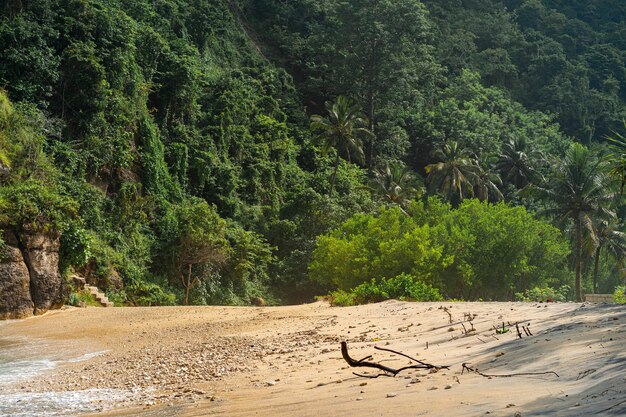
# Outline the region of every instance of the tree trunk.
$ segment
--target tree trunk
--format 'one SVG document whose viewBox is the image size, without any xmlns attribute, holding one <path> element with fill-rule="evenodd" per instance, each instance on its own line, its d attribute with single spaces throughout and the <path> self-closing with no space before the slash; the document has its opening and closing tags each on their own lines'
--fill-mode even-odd
<svg viewBox="0 0 626 417">
<path fill-rule="evenodd" d="M 333 174 L 331 178 L 331 183 L 330 185 L 329 196 L 333 197 L 332 196 L 334 188 L 335 181 L 338 169 L 339 161 L 339 154 L 337 149 L 337 151 L 334 169 Z"/>
<path fill-rule="evenodd" d="M 371 171 L 373 169 L 374 159 L 374 146 L 375 138 L 374 123 L 375 125 L 374 116 L 375 108 L 374 100 L 374 96 L 373 87 L 370 87 L 370 91 L 368 93 L 368 129 L 371 133 L 369 144 L 369 161 L 366 161 L 368 169 Z"/>
<path fill-rule="evenodd" d="M 593 279 L 593 293 L 596 294 L 597 292 L 597 280 L 599 265 L 599 259 L 600 255 L 601 245 L 598 245 L 595 252 L 594 266 Z"/>
<path fill-rule="evenodd" d="M 192 264 L 188 264 L 188 271 L 186 283 L 185 288 L 185 292 L 184 305 L 188 305 L 188 302 L 191 284 Z"/>
<path fill-rule="evenodd" d="M 582 301 L 581 286 L 581 274 L 582 252 L 582 226 L 578 215 L 575 220 L 576 237 L 575 244 L 575 295 L 577 303 Z"/>
</svg>

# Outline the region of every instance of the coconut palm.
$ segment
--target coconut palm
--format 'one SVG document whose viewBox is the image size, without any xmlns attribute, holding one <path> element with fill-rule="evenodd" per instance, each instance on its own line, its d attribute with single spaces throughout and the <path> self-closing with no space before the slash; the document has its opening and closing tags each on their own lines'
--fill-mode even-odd
<svg viewBox="0 0 626 417">
<path fill-rule="evenodd" d="M 514 137 L 502 145 L 501 154 L 496 164 L 496 170 L 498 171 L 503 182 L 514 185 L 518 190 L 530 183 L 542 179 L 541 175 L 535 168 L 536 164 L 543 159 L 543 155 L 537 151 L 530 151 L 529 153 L 527 142 L 524 137 Z"/>
<path fill-rule="evenodd" d="M 623 232 L 623 224 L 621 224 L 614 219 L 609 217 L 597 221 L 595 225 L 595 233 L 597 241 L 595 245 L 594 256 L 593 287 L 593 293 L 597 293 L 597 280 L 601 250 L 606 249 L 623 267 L 624 259 L 626 256 L 626 233 Z"/>
<path fill-rule="evenodd" d="M 465 198 L 474 197 L 474 186 L 479 183 L 480 168 L 473 157 L 470 149 L 460 147 L 457 141 L 451 141 L 444 144 L 433 153 L 433 157 L 440 162 L 427 165 L 425 168 L 427 174 L 426 185 L 430 192 L 438 192 L 454 204 L 457 205 Z"/>
<path fill-rule="evenodd" d="M 324 153 L 335 150 L 335 161 L 333 174 L 331 178 L 330 193 L 332 194 L 339 164 L 340 153 L 342 153 L 347 160 L 351 163 L 353 157 L 359 162 L 364 163 L 364 154 L 361 136 L 374 136 L 365 126 L 367 126 L 367 119 L 362 114 L 360 108 L 352 103 L 351 100 L 344 96 L 338 96 L 335 102 L 326 102 L 325 105 L 328 115 L 326 116 L 315 115 L 311 116 L 311 129 L 316 135 L 318 142 L 321 146 Z"/>
<path fill-rule="evenodd" d="M 581 301 L 581 267 L 583 251 L 583 238 L 584 234 L 597 243 L 598 238 L 594 225 L 594 220 L 600 217 L 615 217 L 615 213 L 608 208 L 615 195 L 608 189 L 608 178 L 603 173 L 600 158 L 587 148 L 578 143 L 574 143 L 569 148 L 563 160 L 555 163 L 554 171 L 547 181 L 540 185 L 528 188 L 544 200 L 548 206 L 545 212 L 553 215 L 560 219 L 574 221 L 574 230 L 575 293 L 577 301 Z"/>
<path fill-rule="evenodd" d="M 407 214 L 405 210 L 407 202 L 418 196 L 422 190 L 421 181 L 417 175 L 400 161 L 393 161 L 385 164 L 381 167 L 376 168 L 373 172 L 373 177 L 370 182 L 370 188 L 382 196 L 385 201 L 398 205 L 403 213 Z"/>
<path fill-rule="evenodd" d="M 502 184 L 500 177 L 495 173 L 490 170 L 484 170 L 479 165 L 479 168 L 473 190 L 475 197 L 482 201 L 498 202 L 505 198 L 499 188 Z"/>
<path fill-rule="evenodd" d="M 620 183 L 620 195 L 623 194 L 626 183 L 626 137 L 616 132 L 615 132 L 613 137 L 608 137 L 609 145 L 609 152 L 606 158 L 610 169 L 609 174 L 614 177 L 619 179 Z M 623 125 L 626 129 L 626 120 Z"/>
</svg>

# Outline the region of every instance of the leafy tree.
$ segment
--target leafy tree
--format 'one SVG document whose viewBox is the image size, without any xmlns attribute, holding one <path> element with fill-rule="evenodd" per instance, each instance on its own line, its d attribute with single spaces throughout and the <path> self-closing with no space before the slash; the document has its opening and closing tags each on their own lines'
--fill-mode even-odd
<svg viewBox="0 0 626 417">
<path fill-rule="evenodd" d="M 393 147 L 386 144 L 406 135 L 402 120 L 415 111 L 421 110 L 425 101 L 430 101 L 430 94 L 441 79 L 441 69 L 433 58 L 431 28 L 424 5 L 419 0 L 360 0 L 344 2 L 304 0 L 288 5 L 281 1 L 271 0 L 255 0 L 250 3 L 248 17 L 257 23 L 258 31 L 267 43 L 275 46 L 280 53 L 278 58 L 286 60 L 304 96 L 307 106 L 319 114 L 324 99 L 344 94 L 353 98 L 364 110 L 368 119 L 368 129 L 376 134 L 364 142 L 367 168 L 373 169 L 379 156 L 383 160 L 399 156 L 382 153 Z"/>
<path fill-rule="evenodd" d="M 328 234 L 319 237 L 309 270 L 311 278 L 326 285 L 328 289 L 338 288 L 347 291 L 373 279 L 392 278 L 404 273 L 417 277 L 420 281 L 434 286 L 447 296 L 470 299 L 513 299 L 514 294 L 537 285 L 562 284 L 563 269 L 568 251 L 567 245 L 556 228 L 535 218 L 522 207 L 509 207 L 504 204 L 493 205 L 475 200 L 465 200 L 457 210 L 431 197 L 427 202 L 414 202 L 410 209 L 411 217 L 405 216 L 397 207 L 380 210 L 378 215 L 356 215 Z"/>
<path fill-rule="evenodd" d="M 179 233 L 172 252 L 176 258 L 175 263 L 176 273 L 180 278 L 184 292 L 183 304 L 188 305 L 190 290 L 199 284 L 202 278 L 198 273 L 194 274 L 194 266 L 205 265 L 216 268 L 225 262 L 228 256 L 228 244 L 224 236 L 226 227 L 224 220 L 220 219 L 215 210 L 203 201 L 187 201 L 175 208 L 179 229 Z"/>
<path fill-rule="evenodd" d="M 365 127 L 367 123 L 358 106 L 353 104 L 351 100 L 344 96 L 339 96 L 334 103 L 326 102 L 327 116 L 315 115 L 311 116 L 311 130 L 317 134 L 317 139 L 326 153 L 331 149 L 335 150 L 335 157 L 334 170 L 332 175 L 329 193 L 332 194 L 339 164 L 340 151 L 351 163 L 351 155 L 354 155 L 359 162 L 364 162 L 364 155 L 361 136 L 370 136 L 373 134 Z"/>
<path fill-rule="evenodd" d="M 522 207 L 511 207 L 501 203 L 495 205 L 472 199 L 462 201 L 458 209 L 452 210 L 436 222 L 435 230 L 444 244 L 444 255 L 454 256 L 454 260 L 442 275 L 442 280 L 445 285 L 445 293 L 453 297 L 473 299 L 513 300 L 515 293 L 539 285 L 559 285 L 563 283 L 568 250 L 567 243 L 557 229 L 546 222 L 536 218 Z"/>
<path fill-rule="evenodd" d="M 313 260 L 309 266 L 310 277 L 330 289 L 335 288 L 349 290 L 374 278 L 392 278 L 403 273 L 411 274 L 426 282 L 432 282 L 436 270 L 441 270 L 450 260 L 443 256 L 440 244 L 432 240 L 429 226 L 418 227 L 410 217 L 404 215 L 398 207 L 381 210 L 378 216 L 358 214 L 354 216 L 338 228 L 325 235 L 318 237 L 316 247 L 313 253 Z"/>
</svg>

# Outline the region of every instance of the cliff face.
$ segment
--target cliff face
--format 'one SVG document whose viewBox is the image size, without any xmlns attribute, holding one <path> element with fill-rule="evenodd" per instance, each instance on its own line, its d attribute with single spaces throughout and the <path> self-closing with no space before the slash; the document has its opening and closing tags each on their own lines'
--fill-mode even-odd
<svg viewBox="0 0 626 417">
<path fill-rule="evenodd" d="M 58 269 L 59 254 L 59 235 L 53 234 L 26 232 L 19 234 L 8 232 L 5 237 L 6 246 L 0 264 L 0 319 L 16 319 L 44 313 L 50 309 L 60 308 L 63 304 L 65 292 L 65 286 Z"/>
</svg>

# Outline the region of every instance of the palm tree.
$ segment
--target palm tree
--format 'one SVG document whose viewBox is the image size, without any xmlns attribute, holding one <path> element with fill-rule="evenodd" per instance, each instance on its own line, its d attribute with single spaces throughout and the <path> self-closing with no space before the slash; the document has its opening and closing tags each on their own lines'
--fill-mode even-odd
<svg viewBox="0 0 626 417">
<path fill-rule="evenodd" d="M 531 186 L 530 190 L 546 201 L 549 207 L 545 212 L 564 220 L 569 219 L 574 222 L 574 235 L 575 289 L 577 302 L 582 300 L 581 289 L 581 268 L 583 249 L 583 235 L 585 231 L 589 238 L 597 242 L 598 238 L 594 226 L 594 218 L 607 216 L 615 217 L 615 213 L 608 208 L 615 195 L 608 189 L 608 179 L 602 172 L 601 159 L 586 147 L 578 143 L 574 143 L 569 148 L 563 160 L 555 164 L 555 170 L 548 180 L 539 186 Z"/>
<path fill-rule="evenodd" d="M 404 214 L 409 214 L 405 211 L 407 202 L 421 194 L 422 188 L 419 177 L 410 169 L 404 165 L 401 161 L 393 161 L 385 164 L 384 166 L 376 168 L 373 172 L 373 177 L 370 183 L 370 188 L 380 194 L 385 201 L 398 205 Z"/>
<path fill-rule="evenodd" d="M 601 249 L 605 248 L 609 253 L 613 255 L 618 262 L 623 265 L 626 254 L 626 234 L 622 230 L 624 225 L 619 223 L 612 218 L 606 218 L 598 221 L 595 226 L 596 242 L 594 253 L 593 289 L 593 293 L 597 293 L 597 279 Z"/>
<path fill-rule="evenodd" d="M 614 137 L 606 137 L 609 142 L 609 153 L 606 157 L 610 167 L 609 175 L 619 179 L 621 184 L 620 187 L 620 195 L 623 194 L 626 183 L 626 137 L 616 132 Z M 624 126 L 626 129 L 626 121 L 624 121 Z"/>
<path fill-rule="evenodd" d="M 316 137 L 324 152 L 334 149 L 336 154 L 333 174 L 331 179 L 330 194 L 332 194 L 339 164 L 340 153 L 341 151 L 350 163 L 353 155 L 358 162 L 364 163 L 364 156 L 363 145 L 360 136 L 370 136 L 374 135 L 364 126 L 367 126 L 367 119 L 362 114 L 360 108 L 352 103 L 351 100 L 344 96 L 339 96 L 334 103 L 326 102 L 325 105 L 328 115 L 326 116 L 315 115 L 311 116 L 311 130 L 316 133 Z"/>
<path fill-rule="evenodd" d="M 429 191 L 438 191 L 456 206 L 465 198 L 474 196 L 474 187 L 479 181 L 480 168 L 468 148 L 463 148 L 455 141 L 451 141 L 444 144 L 432 154 L 439 162 L 427 165 L 425 168 L 427 174 L 426 185 Z"/>
<path fill-rule="evenodd" d="M 479 168 L 473 190 L 475 197 L 482 201 L 488 201 L 497 202 L 505 199 L 499 188 L 502 184 L 500 177 L 495 173 L 490 170 L 485 170 L 478 166 Z"/>
<path fill-rule="evenodd" d="M 543 160 L 543 155 L 537 151 L 528 152 L 526 139 L 522 137 L 514 137 L 502 145 L 501 154 L 496 164 L 496 169 L 500 174 L 500 176 L 505 183 L 513 184 L 517 189 L 521 189 L 528 184 L 542 178 L 541 174 L 534 167 L 538 161 Z"/>
</svg>

